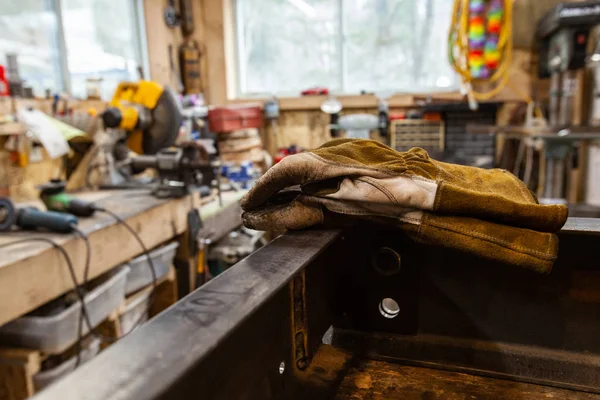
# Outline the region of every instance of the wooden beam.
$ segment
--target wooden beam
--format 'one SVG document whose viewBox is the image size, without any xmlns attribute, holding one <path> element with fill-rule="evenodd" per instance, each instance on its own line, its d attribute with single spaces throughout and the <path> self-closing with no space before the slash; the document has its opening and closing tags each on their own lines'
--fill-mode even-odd
<svg viewBox="0 0 600 400">
<path fill-rule="evenodd" d="M 205 95 L 208 103 L 215 105 L 226 104 L 227 100 L 227 71 L 225 51 L 225 8 L 226 4 L 225 0 L 203 0 L 203 20 L 204 34 L 207 62 L 206 91 Z"/>
<path fill-rule="evenodd" d="M 144 0 L 144 13 L 148 51 L 149 67 L 150 68 L 149 75 L 145 77 L 178 91 L 179 84 L 177 75 L 179 70 L 178 53 L 179 46 L 182 42 L 182 36 L 180 28 L 169 28 L 166 24 L 164 18 L 164 8 L 167 2 L 152 0 Z M 171 56 L 175 65 L 173 73 L 170 62 Z M 171 46 L 172 54 L 169 54 L 169 45 Z"/>
<path fill-rule="evenodd" d="M 394 400 L 401 399 L 459 400 L 468 399 L 509 399 L 534 400 L 550 398 L 555 399 L 569 400 L 600 399 L 600 395 L 512 381 L 478 376 L 454 372 L 408 366 L 377 361 L 364 360 L 357 362 L 356 366 L 350 369 L 340 386 L 335 398 L 341 400 L 355 400 L 371 398 Z"/>
<path fill-rule="evenodd" d="M 48 244 L 37 242 L 31 242 L 2 249 L 0 264 L 0 325 L 26 313 L 73 289 L 73 283 L 66 264 L 60 253 Z M 187 226 L 186 216 L 190 206 L 190 195 L 180 199 L 160 200 L 146 194 L 141 196 L 139 192 L 126 192 L 100 200 L 99 204 L 123 217 L 137 232 L 147 247 L 152 248 L 184 232 Z M 109 215 L 98 213 L 94 217 L 80 220 L 80 229 L 87 233 L 91 244 L 90 278 L 96 277 L 140 254 L 141 249 L 138 243 L 122 225 L 116 223 Z M 72 259 L 78 281 L 82 281 L 86 253 L 83 241 L 74 235 L 43 234 L 53 239 L 63 246 Z M 0 238 L 0 244 L 23 238 L 32 237 L 41 235 L 28 232 L 4 233 Z"/>
<path fill-rule="evenodd" d="M 0 250 L 0 325 L 20 316 L 73 289 L 73 283 L 64 259 L 51 245 L 39 242 L 29 242 Z M 187 213 L 194 204 L 200 204 L 197 193 L 178 199 L 157 199 L 145 191 L 119 191 L 115 192 L 91 192 L 77 197 L 95 202 L 99 205 L 116 213 L 126 220 L 139 235 L 147 248 L 151 249 L 184 233 L 187 229 Z M 141 248 L 130 232 L 108 215 L 98 212 L 93 217 L 80 219 L 79 227 L 87 234 L 91 245 L 90 279 L 108 271 L 142 253 Z M 0 244 L 24 238 L 42 236 L 51 238 L 64 247 L 72 260 L 78 282 L 82 281 L 86 252 L 84 242 L 75 235 L 23 232 L 11 232 L 0 235 Z M 224 212 L 227 216 L 231 210 L 239 210 L 239 200 L 245 192 L 224 192 L 224 207 L 219 207 L 216 201 L 200 208 L 202 218 L 209 225 Z M 241 213 L 237 213 L 235 221 L 223 222 L 218 226 L 228 226 L 231 231 L 241 224 Z"/>
<path fill-rule="evenodd" d="M 2 348 L 0 351 L 0 400 L 22 400 L 34 395 L 33 375 L 40 371 L 42 359 L 38 350 L 24 349 Z"/>
</svg>

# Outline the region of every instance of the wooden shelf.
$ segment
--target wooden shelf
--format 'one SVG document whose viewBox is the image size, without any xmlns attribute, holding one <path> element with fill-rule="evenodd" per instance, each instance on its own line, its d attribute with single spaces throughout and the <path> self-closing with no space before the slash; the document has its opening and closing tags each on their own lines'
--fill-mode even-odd
<svg viewBox="0 0 600 400">
<path fill-rule="evenodd" d="M 26 132 L 26 129 L 24 125 L 20 123 L 16 122 L 11 122 L 13 123 L 6 123 L 0 124 L 0 136 L 17 135 L 22 134 Z"/>
</svg>

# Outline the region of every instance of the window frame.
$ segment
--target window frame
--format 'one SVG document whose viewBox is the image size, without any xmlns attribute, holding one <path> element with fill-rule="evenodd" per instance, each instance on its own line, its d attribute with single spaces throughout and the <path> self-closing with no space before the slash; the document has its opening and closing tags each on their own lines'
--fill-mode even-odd
<svg viewBox="0 0 600 400">
<path fill-rule="evenodd" d="M 55 40 L 57 45 L 58 55 L 58 62 L 60 81 L 57 83 L 57 87 L 64 92 L 71 94 L 72 90 L 65 33 L 63 19 L 62 0 L 49 0 L 49 9 L 55 14 L 57 23 L 56 37 Z M 149 64 L 148 46 L 146 38 L 146 31 L 144 9 L 144 0 L 126 0 L 132 9 L 134 32 L 136 38 L 135 49 L 135 56 L 144 73 L 144 77 L 148 78 L 150 73 Z"/>
<path fill-rule="evenodd" d="M 275 93 L 262 92 L 260 93 L 248 93 L 243 91 L 244 85 L 246 78 L 244 71 L 245 67 L 239 58 L 244 49 L 243 45 L 244 39 L 242 31 L 239 27 L 242 26 L 239 2 L 245 0 L 218 0 L 226 2 L 230 1 L 230 11 L 232 15 L 233 26 L 234 50 L 229 56 L 234 65 L 231 68 L 235 77 L 233 95 L 229 100 L 240 99 L 264 99 L 272 97 L 274 95 L 278 97 L 301 97 L 300 93 L 291 91 L 282 91 Z M 344 0 L 336 0 L 338 9 L 338 34 L 340 38 L 336 43 L 340 56 L 339 65 L 339 78 L 338 85 L 341 89 L 339 91 L 329 88 L 329 92 L 334 95 L 347 97 L 358 96 L 363 96 L 358 92 L 346 91 L 345 86 L 347 79 L 347 49 L 344 10 Z M 447 90 L 440 88 L 440 90 L 411 92 L 411 94 L 429 96 L 437 94 L 449 95 L 461 92 L 459 87 L 448 87 Z M 408 93 L 396 88 L 391 88 L 387 90 L 375 91 L 386 98 L 394 95 L 394 93 Z"/>
</svg>

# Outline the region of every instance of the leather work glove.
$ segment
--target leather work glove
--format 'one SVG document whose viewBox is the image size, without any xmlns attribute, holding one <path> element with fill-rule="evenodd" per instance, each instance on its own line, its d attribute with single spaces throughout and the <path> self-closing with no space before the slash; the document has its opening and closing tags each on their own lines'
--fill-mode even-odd
<svg viewBox="0 0 600 400">
<path fill-rule="evenodd" d="M 432 160 L 424 150 L 417 148 L 404 152 L 398 152 L 376 141 L 368 140 L 339 139 L 328 142 L 316 150 L 287 157 L 264 174 L 242 201 L 244 224 L 250 228 L 261 230 L 299 229 L 323 223 L 326 214 L 332 213 L 346 216 L 350 219 L 368 219 L 397 226 L 419 241 L 471 252 L 483 257 L 499 260 L 545 272 L 550 270 L 558 250 L 558 241 L 553 233 L 558 231 L 566 221 L 568 210 L 564 205 L 540 205 L 532 194 L 518 178 L 506 171 L 498 169 L 486 170 L 473 167 L 450 164 Z"/>
</svg>

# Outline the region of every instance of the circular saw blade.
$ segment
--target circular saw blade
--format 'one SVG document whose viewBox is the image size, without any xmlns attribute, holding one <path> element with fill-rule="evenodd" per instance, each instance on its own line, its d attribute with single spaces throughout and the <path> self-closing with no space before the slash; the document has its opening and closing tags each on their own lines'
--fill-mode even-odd
<svg viewBox="0 0 600 400">
<path fill-rule="evenodd" d="M 161 149 L 171 146 L 175 143 L 182 121 L 182 113 L 174 93 L 171 89 L 165 88 L 159 99 L 155 108 L 151 111 L 152 119 L 151 127 L 143 132 L 142 147 L 144 154 L 155 154 Z"/>
</svg>

